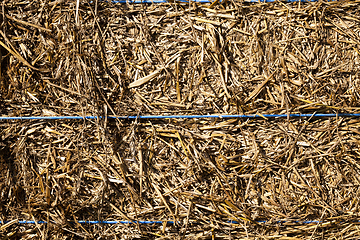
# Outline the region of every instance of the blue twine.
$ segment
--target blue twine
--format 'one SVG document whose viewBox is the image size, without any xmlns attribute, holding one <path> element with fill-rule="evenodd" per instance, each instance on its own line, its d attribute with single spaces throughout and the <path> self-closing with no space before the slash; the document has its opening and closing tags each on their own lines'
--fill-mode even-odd
<svg viewBox="0 0 360 240">
<path fill-rule="evenodd" d="M 77 223 L 82 224 L 107 224 L 109 225 L 120 224 L 162 224 L 166 222 L 168 224 L 174 224 L 174 221 L 93 221 L 79 220 L 81 221 L 77 221 Z M 314 224 L 321 223 L 321 221 L 312 220 L 308 220 L 306 221 L 279 221 L 275 222 L 276 224 L 287 223 L 291 223 L 310 224 Z M 22 220 L 17 222 L 17 224 L 46 224 L 49 222 L 43 221 L 30 221 Z M 227 221 L 227 223 L 235 224 L 239 224 L 239 222 L 235 221 Z M 5 224 L 11 222 L 9 221 L 0 221 L 0 224 Z M 254 221 L 258 223 L 263 223 L 265 224 L 269 221 Z"/>
<path fill-rule="evenodd" d="M 82 224 L 107 224 L 111 225 L 116 224 L 135 224 L 137 223 L 142 224 L 163 224 L 161 223 L 166 222 L 169 224 L 174 224 L 174 221 L 93 221 L 79 220 L 81 221 L 77 221 L 77 223 Z M 21 220 L 16 223 L 18 224 L 46 224 L 49 222 L 43 221 L 31 221 Z M 11 222 L 9 221 L 0 221 L 0 224 L 5 224 Z"/>
<path fill-rule="evenodd" d="M 107 116 L 108 119 L 133 120 L 131 119 L 192 119 L 215 118 L 285 118 L 289 117 L 289 118 L 312 117 L 360 117 L 360 113 L 338 113 L 340 114 L 333 113 L 329 114 L 317 113 L 312 114 L 265 114 L 261 115 L 255 114 L 257 115 L 155 115 L 133 116 Z M 37 116 L 15 117 L 8 117 L 4 116 L 0 117 L 0 121 L 11 120 L 73 120 L 91 119 L 93 120 L 106 118 L 102 116 L 96 117 L 98 116 Z"/>
</svg>

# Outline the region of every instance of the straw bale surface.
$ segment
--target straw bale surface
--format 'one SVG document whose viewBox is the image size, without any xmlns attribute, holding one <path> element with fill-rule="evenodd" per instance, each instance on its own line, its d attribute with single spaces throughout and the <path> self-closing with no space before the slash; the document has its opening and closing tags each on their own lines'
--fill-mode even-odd
<svg viewBox="0 0 360 240">
<path fill-rule="evenodd" d="M 264 119 L 119 120 L 100 119 L 94 120 L 0 121 L 0 221 L 11 221 L 0 226 L 0 237 L 7 239 L 133 239 L 141 238 L 164 239 L 268 239 L 346 239 L 359 239 L 360 153 L 360 118 L 302 118 Z M 1 2 L 0 23 L 0 116 L 97 116 L 223 114 L 355 113 L 360 111 L 360 1 L 300 3 L 247 3 L 236 1 L 215 2 L 211 4 L 115 4 L 99 1 L 13 1 Z M 77 220 L 169 220 L 177 224 L 153 224 L 79 225 Z M 17 220 L 46 221 L 50 224 L 23 225 L 16 224 Z M 305 225 L 303 221 L 321 221 Z"/>
</svg>

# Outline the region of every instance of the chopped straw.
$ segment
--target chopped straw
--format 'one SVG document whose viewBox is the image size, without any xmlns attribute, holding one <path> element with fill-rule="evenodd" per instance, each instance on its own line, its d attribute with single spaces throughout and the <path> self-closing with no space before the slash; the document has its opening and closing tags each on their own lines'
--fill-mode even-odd
<svg viewBox="0 0 360 240">
<path fill-rule="evenodd" d="M 0 236 L 6 239 L 141 239 L 357 239 L 360 235 L 358 230 L 360 182 L 360 118 L 346 114 L 360 114 L 360 1 L 341 1 L 250 3 L 232 0 L 203 3 L 121 4 L 102 1 L 14 1 L 1 2 L 0 26 L 0 117 L 45 117 L 78 116 L 78 120 L 65 119 L 5 120 L 0 123 Z M 257 118 L 237 118 L 145 119 L 138 116 L 156 116 L 179 115 L 257 115 Z M 112 116 L 134 116 L 132 120 L 108 118 Z M 293 118 L 291 114 L 308 114 L 306 118 Z M 275 114 L 285 118 L 269 118 Z M 34 224 L 18 224 L 28 220 Z M 103 224 L 107 221 L 118 224 Z"/>
</svg>

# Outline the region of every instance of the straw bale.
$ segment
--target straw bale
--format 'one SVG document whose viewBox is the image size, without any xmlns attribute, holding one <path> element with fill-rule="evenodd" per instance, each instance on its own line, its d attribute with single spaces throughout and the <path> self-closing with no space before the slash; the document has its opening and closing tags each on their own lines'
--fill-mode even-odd
<svg viewBox="0 0 360 240">
<path fill-rule="evenodd" d="M 346 117 L 326 118 L 264 119 L 212 119 L 110 120 L 102 117 L 95 120 L 0 121 L 0 221 L 10 221 L 0 226 L 0 236 L 6 239 L 141 239 L 233 239 L 345 239 L 358 238 L 359 199 L 360 119 Z M 211 4 L 181 3 L 153 4 L 115 4 L 103 1 L 2 1 L 0 19 L 0 116 L 96 116 L 229 114 L 360 113 L 360 5 L 358 1 L 346 1 L 302 3 L 247 3 L 240 1 L 216 1 Z M 77 220 L 106 221 L 118 220 L 139 221 L 143 220 L 172 221 L 176 224 L 78 224 Z M 48 221 L 48 224 L 25 225 L 17 224 L 18 220 Z M 303 221 L 320 221 L 307 224 Z"/>
</svg>

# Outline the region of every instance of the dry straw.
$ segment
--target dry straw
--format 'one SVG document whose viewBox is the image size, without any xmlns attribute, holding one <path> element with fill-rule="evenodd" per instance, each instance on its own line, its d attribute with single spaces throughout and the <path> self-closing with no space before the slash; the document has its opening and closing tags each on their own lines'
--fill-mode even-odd
<svg viewBox="0 0 360 240">
<path fill-rule="evenodd" d="M 266 114 L 335 114 L 360 112 L 360 23 L 360 1 L 352 1 L 301 3 L 247 3 L 233 0 L 209 3 L 178 3 L 134 5 L 95 1 L 2 1 L 0 16 L 0 116 L 101 116 L 105 118 L 72 120 L 0 121 L 0 221 L 8 223 L 0 225 L 0 236 L 6 239 L 94 239 L 150 238 L 157 239 L 244 239 L 248 238 L 269 239 L 358 239 L 359 190 L 360 119 L 338 115 L 333 118 L 296 118 L 268 119 Z M 162 119 L 108 120 L 107 116 L 181 115 L 260 115 L 257 119 Z M 131 224 L 99 225 L 79 224 L 78 220 L 95 221 L 171 221 L 177 224 Z M 35 221 L 33 226 L 17 224 L 19 220 Z M 304 226 L 303 221 L 314 221 Z M 37 224 L 40 220 L 50 224 Z"/>
</svg>

